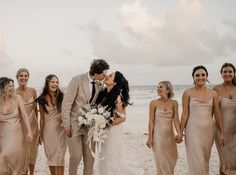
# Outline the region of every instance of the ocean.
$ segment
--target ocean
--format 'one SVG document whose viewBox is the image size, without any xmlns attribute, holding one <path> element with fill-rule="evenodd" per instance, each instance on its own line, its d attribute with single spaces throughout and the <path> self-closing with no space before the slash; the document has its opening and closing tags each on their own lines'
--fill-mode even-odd
<svg viewBox="0 0 236 175">
<path fill-rule="evenodd" d="M 150 101 L 156 98 L 158 98 L 157 93 L 157 86 L 150 86 L 152 85 L 147 86 L 143 85 L 144 86 L 131 86 L 130 89 L 130 102 L 133 104 L 127 107 L 127 118 L 125 123 L 124 124 L 125 128 L 125 132 L 130 133 L 135 133 L 142 134 L 147 133 L 148 126 L 149 112 L 148 110 Z M 185 90 L 193 86 L 191 85 L 175 85 L 173 86 L 174 90 L 174 95 L 173 99 L 177 100 L 179 104 L 179 110 L 181 113 L 181 101 L 182 95 L 184 91 Z M 36 88 L 38 96 L 41 92 L 43 88 Z M 67 88 L 63 87 L 61 88 L 63 91 Z"/>
<path fill-rule="evenodd" d="M 147 133 L 148 129 L 149 111 L 149 105 L 150 101 L 156 98 L 158 98 L 157 93 L 157 86 L 131 86 L 130 89 L 130 95 L 131 99 L 130 101 L 134 104 L 127 108 L 127 119 L 125 125 L 125 131 L 127 132 L 143 134 Z M 181 112 L 182 107 L 181 104 L 182 95 L 184 91 L 185 90 L 193 86 L 191 85 L 175 85 L 173 86 L 174 90 L 174 95 L 173 99 L 177 100 L 179 104 L 179 111 Z"/>
</svg>

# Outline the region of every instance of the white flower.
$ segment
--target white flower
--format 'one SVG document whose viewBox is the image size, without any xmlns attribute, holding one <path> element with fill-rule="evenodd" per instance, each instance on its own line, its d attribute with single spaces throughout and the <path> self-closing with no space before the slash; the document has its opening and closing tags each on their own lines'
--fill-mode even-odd
<svg viewBox="0 0 236 175">
<path fill-rule="evenodd" d="M 96 114 L 97 113 L 97 109 L 96 108 L 92 108 L 91 111 L 92 114 Z"/>
<path fill-rule="evenodd" d="M 98 112 L 99 114 L 103 114 L 105 111 L 106 110 L 102 107 L 100 107 L 99 109 L 98 107 Z"/>
<path fill-rule="evenodd" d="M 81 128 L 81 126 L 85 126 L 88 131 L 88 143 L 95 142 L 95 145 L 99 145 L 102 143 L 104 143 L 105 139 L 108 137 L 107 132 L 107 128 L 108 120 L 110 116 L 110 112 L 108 112 L 104 106 L 95 106 L 89 107 L 91 106 L 86 106 L 86 109 L 83 105 L 83 108 L 80 108 L 78 112 L 79 113 L 78 120 L 78 124 Z"/>
</svg>

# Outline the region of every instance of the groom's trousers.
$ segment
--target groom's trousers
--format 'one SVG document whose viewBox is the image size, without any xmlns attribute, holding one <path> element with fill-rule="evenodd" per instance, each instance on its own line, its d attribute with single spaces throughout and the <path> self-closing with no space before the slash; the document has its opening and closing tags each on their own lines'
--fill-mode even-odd
<svg viewBox="0 0 236 175">
<path fill-rule="evenodd" d="M 84 167 L 83 171 L 83 175 L 92 175 L 93 173 L 94 158 L 93 157 L 91 154 L 91 152 L 88 145 L 86 144 L 87 138 L 87 131 L 85 131 L 85 128 L 81 128 L 78 134 L 72 135 L 72 137 L 68 139 L 68 147 L 70 156 L 69 161 L 69 175 L 77 175 L 77 170 L 80 162 L 83 156 Z"/>
</svg>

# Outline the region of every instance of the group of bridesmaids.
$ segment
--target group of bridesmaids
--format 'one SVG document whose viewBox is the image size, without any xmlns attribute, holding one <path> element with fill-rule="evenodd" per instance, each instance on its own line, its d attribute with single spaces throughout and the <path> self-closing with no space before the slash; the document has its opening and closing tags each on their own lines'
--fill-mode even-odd
<svg viewBox="0 0 236 175">
<path fill-rule="evenodd" d="M 59 87 L 58 77 L 52 74 L 48 75 L 45 80 L 45 84 L 43 88 L 43 92 L 37 98 L 36 89 L 27 86 L 30 75 L 28 69 L 22 68 L 16 72 L 16 78 L 19 86 L 15 90 L 14 86 L 14 82 L 12 79 L 5 77 L 0 77 L 0 175 L 33 175 L 38 152 L 38 144 L 42 144 L 43 141 L 44 149 L 51 175 L 64 175 L 64 159 L 67 147 L 66 136 L 64 133 L 64 129 L 61 125 L 61 107 L 63 98 L 63 94 Z M 40 128 L 38 125 L 38 107 L 39 105 L 40 117 Z"/>
<path fill-rule="evenodd" d="M 208 70 L 203 66 L 197 66 L 193 68 L 192 75 L 194 86 L 184 91 L 182 99 L 182 111 L 181 122 L 179 121 L 178 110 L 178 101 L 170 99 L 174 96 L 172 84 L 168 81 L 164 81 L 160 82 L 157 88 L 157 93 L 161 97 L 150 102 L 149 113 L 149 135 L 146 145 L 151 148 L 152 148 L 156 164 L 157 175 L 173 175 L 178 156 L 177 147 L 177 143 L 181 143 L 184 136 L 186 153 L 189 170 L 190 175 L 209 175 L 209 162 L 211 154 L 211 150 L 214 140 L 219 154 L 220 165 L 219 166 L 219 171 L 220 175 L 236 175 L 236 87 L 235 66 L 230 63 L 224 63 L 220 71 L 223 83 L 216 86 L 212 89 L 206 86 L 206 82 L 208 82 Z M 176 137 L 174 131 L 173 124 L 174 124 L 176 132 Z"/>
<path fill-rule="evenodd" d="M 181 122 L 179 121 L 178 106 L 178 102 L 171 99 L 174 95 L 173 88 L 169 81 L 163 81 L 158 84 L 157 91 L 160 98 L 151 101 L 149 111 L 149 134 L 147 142 L 147 146 L 153 149 L 157 172 L 158 175 L 173 175 L 178 157 L 177 144 L 182 142 L 184 137 L 185 142 L 187 159 L 191 175 L 209 175 L 209 161 L 214 138 L 219 154 L 220 163 L 219 167 L 220 175 L 236 174 L 236 89 L 235 66 L 230 63 L 225 63 L 220 70 L 221 75 L 223 79 L 223 83 L 211 89 L 206 86 L 206 82 L 208 82 L 208 70 L 203 66 L 198 66 L 193 68 L 192 77 L 194 82 L 194 86 L 184 92 L 182 100 L 182 111 Z M 35 165 L 38 151 L 38 145 L 43 143 L 46 157 L 51 175 L 64 175 L 64 159 L 67 146 L 66 136 L 61 125 L 61 107 L 63 99 L 63 93 L 59 88 L 59 81 L 56 75 L 51 74 L 46 77 L 42 93 L 37 98 L 36 89 L 27 86 L 30 74 L 27 69 L 22 68 L 17 71 L 16 76 L 18 86 L 15 91 L 13 79 L 5 77 L 0 77 L 0 175 L 13 175 L 34 174 Z M 38 107 L 39 105 L 40 117 L 40 126 L 38 126 Z M 173 124 L 174 124 L 177 135 L 175 135 Z"/>
</svg>

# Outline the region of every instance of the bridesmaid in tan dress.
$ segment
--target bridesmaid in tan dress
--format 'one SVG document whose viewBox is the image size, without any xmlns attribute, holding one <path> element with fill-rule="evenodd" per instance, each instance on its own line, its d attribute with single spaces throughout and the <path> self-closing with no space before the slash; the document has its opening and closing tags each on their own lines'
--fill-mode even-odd
<svg viewBox="0 0 236 175">
<path fill-rule="evenodd" d="M 35 101 L 36 97 L 37 97 L 35 88 L 27 87 L 27 85 L 29 78 L 29 72 L 27 69 L 23 68 L 22 68 L 17 71 L 16 76 L 19 86 L 16 90 L 16 93 L 21 96 L 22 99 L 26 110 L 27 115 L 28 115 L 32 130 L 33 137 L 33 141 L 28 145 L 28 157 L 29 169 L 30 175 L 33 175 L 34 173 L 35 165 L 37 157 L 38 151 L 39 132 L 37 116 L 37 105 Z M 23 126 L 25 132 L 26 130 L 26 129 L 24 125 Z"/>
<path fill-rule="evenodd" d="M 222 121 L 219 109 L 219 97 L 215 91 L 206 87 L 205 83 L 206 83 L 208 76 L 207 69 L 203 66 L 196 66 L 193 70 L 192 75 L 194 82 L 194 87 L 186 90 L 183 95 L 182 101 L 183 111 L 181 121 L 181 132 L 183 132 L 185 128 L 185 143 L 187 158 L 189 169 L 189 173 L 192 175 L 209 175 L 209 163 L 214 136 L 213 135 L 213 113 L 216 121 L 220 131 L 220 141 L 222 146 L 224 143 L 224 135 L 222 125 Z"/>
<path fill-rule="evenodd" d="M 225 63 L 222 67 L 220 72 L 222 77 L 224 81 L 223 83 L 214 87 L 214 88 L 220 96 L 220 101 L 221 113 L 223 121 L 223 127 L 225 135 L 226 141 L 225 147 L 221 147 L 219 140 L 219 132 L 218 128 L 216 128 L 215 139 L 215 141 L 219 155 L 220 161 L 219 172 L 220 170 L 220 175 L 236 174 L 236 86 L 235 67 L 233 64 L 229 63 Z"/>
<path fill-rule="evenodd" d="M 146 145 L 153 150 L 154 158 L 156 163 L 157 175 L 174 175 L 174 170 L 178 156 L 177 150 L 177 146 L 176 141 L 181 139 L 180 130 L 180 125 L 178 113 L 178 104 L 176 100 L 171 99 L 174 95 L 172 86 L 169 81 L 163 81 L 159 83 L 157 90 L 158 94 L 161 98 L 151 101 L 149 108 L 149 136 Z M 177 134 L 178 134 L 175 139 L 173 124 L 174 123 Z"/>
<path fill-rule="evenodd" d="M 14 85 L 12 80 L 6 77 L 1 77 L 0 80 L 0 175 L 24 175 L 27 165 L 27 151 L 25 147 L 25 141 L 22 126 L 23 122 L 27 129 L 27 141 L 30 142 L 32 141 L 32 133 L 28 117 L 25 111 L 24 106 L 22 100 L 20 96 L 14 94 Z"/>
<path fill-rule="evenodd" d="M 38 98 L 38 101 L 40 109 L 40 137 L 44 144 L 44 149 L 51 175 L 64 175 L 64 159 L 67 146 L 66 138 L 63 127 L 61 125 L 61 106 L 63 98 L 63 94 L 57 85 L 59 85 L 58 76 L 51 74 L 46 77 L 45 81 L 45 85 L 41 94 Z"/>
</svg>

